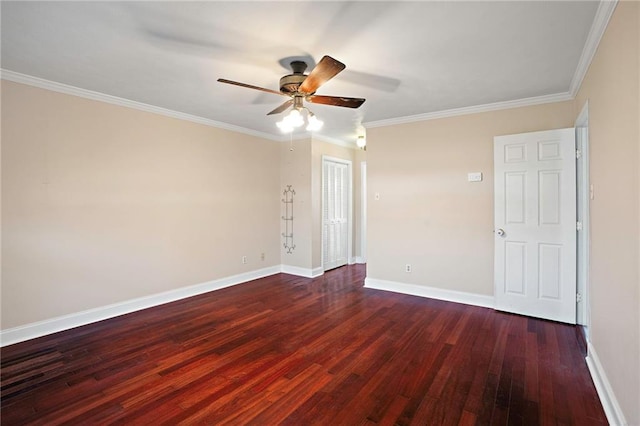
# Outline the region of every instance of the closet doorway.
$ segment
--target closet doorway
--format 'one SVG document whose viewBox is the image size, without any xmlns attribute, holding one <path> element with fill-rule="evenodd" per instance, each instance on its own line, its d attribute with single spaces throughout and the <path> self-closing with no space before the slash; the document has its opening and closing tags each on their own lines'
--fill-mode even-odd
<svg viewBox="0 0 640 426">
<path fill-rule="evenodd" d="M 323 156 L 322 162 L 322 264 L 325 271 L 345 265 L 349 262 L 352 242 L 352 213 L 352 165 L 351 161 L 331 157 Z"/>
</svg>

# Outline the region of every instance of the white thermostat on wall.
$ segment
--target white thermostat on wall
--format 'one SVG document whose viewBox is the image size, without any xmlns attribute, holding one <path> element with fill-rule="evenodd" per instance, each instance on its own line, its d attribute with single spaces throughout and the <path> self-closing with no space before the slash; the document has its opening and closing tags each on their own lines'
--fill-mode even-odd
<svg viewBox="0 0 640 426">
<path fill-rule="evenodd" d="M 468 181 L 471 182 L 481 182 L 483 178 L 482 173 L 483 172 L 471 172 L 473 173 L 468 173 Z"/>
</svg>

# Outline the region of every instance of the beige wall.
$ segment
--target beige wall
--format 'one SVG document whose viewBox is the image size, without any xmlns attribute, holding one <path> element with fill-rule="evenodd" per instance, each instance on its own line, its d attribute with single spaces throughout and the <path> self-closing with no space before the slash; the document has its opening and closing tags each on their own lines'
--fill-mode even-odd
<svg viewBox="0 0 640 426">
<path fill-rule="evenodd" d="M 576 98 L 576 115 L 589 100 L 590 180 L 594 190 L 594 198 L 590 203 L 591 260 L 590 266 L 591 341 L 629 424 L 640 425 L 640 274 L 638 268 L 640 261 L 640 74 L 640 2 L 619 2 Z"/>
<path fill-rule="evenodd" d="M 3 250 L 2 247 L 2 234 L 3 236 L 2 215 L 3 206 L 2 197 L 2 178 L 1 180 L 2 172 L 2 142 L 1 129 L 2 125 L 1 121 L 2 113 L 2 101 L 1 103 L 3 89 L 4 85 L 1 79 L 0 82 L 0 310 L 3 306 L 2 289 L 2 269 L 3 264 L 2 255 Z M 0 313 L 0 330 L 2 330 L 6 327 L 3 324 L 1 311 Z"/>
<path fill-rule="evenodd" d="M 354 163 L 355 167 L 354 176 L 354 213 L 355 217 L 354 224 L 354 255 L 358 258 L 362 259 L 366 254 L 363 250 L 362 244 L 362 237 L 364 232 L 366 232 L 362 219 L 362 212 L 363 208 L 362 201 L 363 194 L 361 168 L 362 163 L 366 163 L 366 150 L 357 149 L 355 154 Z"/>
<path fill-rule="evenodd" d="M 493 136 L 573 126 L 574 114 L 573 101 L 557 103 L 368 129 L 367 133 L 368 209 L 367 255 L 368 261 L 367 276 L 371 278 L 493 296 Z M 466 181 L 468 172 L 483 172 L 483 181 L 474 183 Z M 411 274 L 404 272 L 405 263 L 413 265 Z M 380 193 L 380 200 L 374 200 L 374 193 Z"/>
<path fill-rule="evenodd" d="M 354 160 L 357 150 L 309 139 L 280 143 L 2 80 L 2 330 L 242 273 L 280 264 L 306 269 L 321 268 L 321 155 Z M 283 248 L 284 205 L 281 201 L 287 184 L 296 191 L 294 202 L 294 253 L 289 253 Z M 241 264 L 242 256 L 247 256 L 248 264 Z M 359 174 L 359 164 L 354 164 L 354 173 Z M 358 187 L 354 186 L 354 197 L 359 197 Z"/>
<path fill-rule="evenodd" d="M 278 143 L 223 130 L 9 82 L 2 80 L 2 329 L 8 328 L 174 289 L 269 266 L 280 264 L 280 147 Z M 243 255 L 249 256 L 247 265 L 240 263 Z M 267 255 L 264 262 L 258 257 L 262 251 Z"/>
<path fill-rule="evenodd" d="M 283 196 L 283 192 L 289 184 L 295 191 L 293 209 L 293 229 L 295 249 L 289 254 L 283 245 L 284 241 L 280 235 L 281 256 L 282 264 L 307 269 L 312 269 L 312 210 L 313 206 L 312 183 L 311 161 L 312 143 L 311 139 L 304 139 L 282 144 L 280 149 L 281 157 L 280 200 Z M 280 218 L 285 215 L 285 205 L 280 201 Z M 281 233 L 285 233 L 285 222 L 281 220 L 280 228 Z"/>
</svg>

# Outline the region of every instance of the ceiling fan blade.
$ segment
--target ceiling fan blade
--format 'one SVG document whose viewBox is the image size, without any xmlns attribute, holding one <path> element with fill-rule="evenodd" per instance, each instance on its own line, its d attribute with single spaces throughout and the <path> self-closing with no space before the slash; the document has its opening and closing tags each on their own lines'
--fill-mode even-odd
<svg viewBox="0 0 640 426">
<path fill-rule="evenodd" d="M 306 97 L 306 100 L 313 103 L 352 108 L 357 108 L 361 106 L 365 101 L 365 99 L 361 98 L 340 97 L 336 96 L 331 96 L 314 95 Z"/>
<path fill-rule="evenodd" d="M 346 66 L 335 59 L 325 55 L 321 60 L 305 79 L 298 89 L 299 92 L 307 94 L 313 94 L 318 88 L 343 70 Z"/>
<path fill-rule="evenodd" d="M 283 96 L 289 96 L 277 91 L 260 87 L 243 83 L 233 81 L 225 79 L 220 78 L 216 81 L 223 83 L 234 85 L 247 88 L 261 91 L 278 95 Z"/>
<path fill-rule="evenodd" d="M 293 99 L 292 99 L 285 102 L 281 105 L 270 112 L 266 115 L 271 115 L 280 113 L 284 111 L 294 104 L 292 103 L 294 103 Z"/>
</svg>

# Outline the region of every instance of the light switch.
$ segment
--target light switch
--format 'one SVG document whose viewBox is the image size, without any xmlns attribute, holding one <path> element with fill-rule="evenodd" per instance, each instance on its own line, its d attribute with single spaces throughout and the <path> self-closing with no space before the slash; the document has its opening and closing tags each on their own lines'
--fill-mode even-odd
<svg viewBox="0 0 640 426">
<path fill-rule="evenodd" d="M 380 193 L 375 193 L 374 195 L 374 199 L 376 200 L 380 200 Z"/>
<path fill-rule="evenodd" d="M 483 178 L 481 172 L 474 172 L 472 173 L 468 173 L 468 181 L 471 182 L 481 182 Z"/>
</svg>

